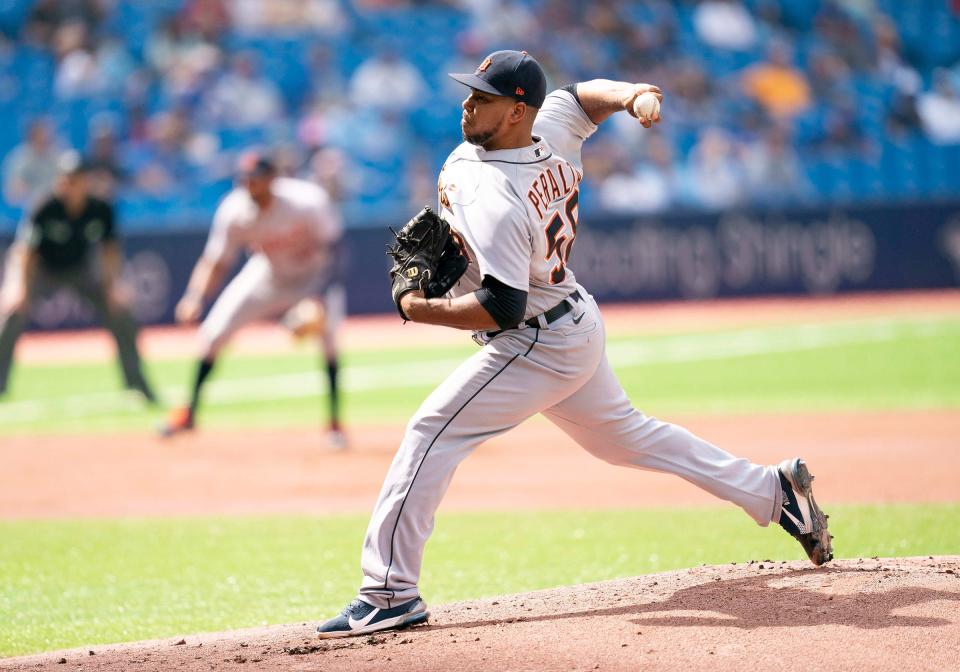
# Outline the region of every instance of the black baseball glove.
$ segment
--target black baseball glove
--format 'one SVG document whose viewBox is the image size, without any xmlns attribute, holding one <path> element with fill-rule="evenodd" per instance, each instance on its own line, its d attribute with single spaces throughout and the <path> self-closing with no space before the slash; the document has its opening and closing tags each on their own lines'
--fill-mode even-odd
<svg viewBox="0 0 960 672">
<path fill-rule="evenodd" d="M 398 232 L 394 232 L 396 244 L 388 247 L 387 254 L 395 261 L 389 273 L 392 285 L 392 298 L 404 320 L 409 320 L 400 307 L 400 301 L 403 295 L 411 291 L 423 291 L 426 298 L 434 298 L 446 294 L 457 282 L 465 272 L 469 262 L 466 256 L 451 234 L 449 225 L 428 207 L 425 207 Z"/>
</svg>

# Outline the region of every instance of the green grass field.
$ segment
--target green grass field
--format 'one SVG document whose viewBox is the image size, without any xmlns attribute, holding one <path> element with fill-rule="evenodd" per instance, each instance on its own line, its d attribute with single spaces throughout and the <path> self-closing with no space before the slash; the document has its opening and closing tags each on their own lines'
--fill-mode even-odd
<svg viewBox="0 0 960 672">
<path fill-rule="evenodd" d="M 0 523 L 0 656 L 83 645 L 163 637 L 276 623 L 316 622 L 333 614 L 352 598 L 359 581 L 358 553 L 366 521 L 364 516 L 287 518 Z M 803 559 L 799 546 L 778 528 L 760 529 L 737 510 L 707 509 L 637 511 L 441 514 L 424 563 L 423 592 L 430 604 L 622 577 L 699 565 L 771 559 Z M 839 557 L 946 554 L 960 553 L 960 504 L 919 506 L 839 507 L 831 510 Z"/>
<path fill-rule="evenodd" d="M 113 521 L 0 521 L 0 656 L 90 644 L 170 636 L 263 624 L 313 621 L 330 615 L 352 597 L 359 580 L 358 554 L 366 516 L 343 517 Z M 609 356 L 629 394 L 641 408 L 654 414 L 960 408 L 960 317 L 918 316 L 813 325 L 742 329 L 648 337 L 619 334 L 609 339 Z M 726 507 L 701 510 L 453 514 L 441 515 L 425 561 L 424 595 L 434 603 L 626 576 L 709 563 L 802 557 L 799 546 L 780 531 L 756 528 L 743 514 Z M 20 366 L 15 372 L 11 394 L 0 406 L 0 435 L 150 430 L 161 416 L 115 391 L 118 376 L 113 364 L 92 365 Z M 322 415 L 322 392 L 313 351 L 304 347 L 278 357 L 225 356 L 205 398 L 202 420 L 205 427 L 315 426 Z M 349 422 L 404 422 L 434 385 L 475 349 L 468 341 L 463 347 L 394 351 L 347 351 L 344 374 Z M 960 554 L 960 504 L 923 506 L 839 507 L 831 511 L 839 556 Z M 151 363 L 150 372 L 168 402 L 180 402 L 193 363 L 179 360 Z"/>
<path fill-rule="evenodd" d="M 650 337 L 615 336 L 608 341 L 609 356 L 626 390 L 641 409 L 654 414 L 721 412 L 856 410 L 904 408 L 951 408 L 960 406 L 960 318 L 927 317 L 747 329 Z M 117 391 L 119 375 L 113 363 L 23 367 L 16 368 L 9 398 L 0 405 L 0 435 L 17 433 L 149 430 L 162 416 L 161 411 L 145 411 L 137 401 Z M 201 421 L 206 427 L 315 426 L 323 408 L 319 398 L 324 392 L 312 348 L 302 348 L 277 356 L 224 356 L 206 392 Z M 476 349 L 466 338 L 463 346 L 414 350 L 350 351 L 348 343 L 343 376 L 347 392 L 346 409 L 348 422 L 405 422 L 436 383 Z M 150 373 L 167 403 L 182 403 L 194 364 L 186 359 L 151 363 Z"/>
</svg>

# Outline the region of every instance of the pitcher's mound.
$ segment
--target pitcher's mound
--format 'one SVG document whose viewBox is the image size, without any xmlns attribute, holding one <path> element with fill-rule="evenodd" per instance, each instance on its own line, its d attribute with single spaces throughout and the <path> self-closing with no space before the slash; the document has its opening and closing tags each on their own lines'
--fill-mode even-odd
<svg viewBox="0 0 960 672">
<path fill-rule="evenodd" d="M 398 632 L 323 642 L 312 637 L 316 622 L 113 646 L 97 646 L 0 662 L 2 669 L 165 670 L 322 670 L 326 671 L 505 670 L 750 670 L 758 672 L 831 670 L 956 670 L 960 660 L 960 556 L 928 558 L 840 560 L 818 570 L 805 563 L 752 562 L 748 564 L 709 567 L 434 607 L 430 624 Z"/>
</svg>

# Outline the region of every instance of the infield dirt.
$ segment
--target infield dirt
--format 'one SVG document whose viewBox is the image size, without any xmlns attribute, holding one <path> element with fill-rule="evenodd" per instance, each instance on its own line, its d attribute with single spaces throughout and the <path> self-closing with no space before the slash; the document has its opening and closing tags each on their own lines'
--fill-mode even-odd
<svg viewBox="0 0 960 672">
<path fill-rule="evenodd" d="M 960 655 L 960 556 L 933 558 L 841 560 L 819 569 L 804 563 L 752 562 L 748 564 L 704 567 L 689 570 L 440 606 L 434 609 L 429 624 L 402 631 L 349 639 L 320 641 L 313 637 L 314 622 L 112 646 L 98 646 L 1 661 L 1 670 L 254 670 L 379 672 L 421 670 L 507 671 L 532 670 L 761 670 L 765 672 L 803 670 L 941 671 L 955 669 Z"/>
<path fill-rule="evenodd" d="M 5 438 L 0 444 L 0 519 L 298 513 L 368 512 L 404 431 L 400 426 L 351 427 L 351 449 L 343 452 L 327 452 L 322 435 L 314 430 L 202 431 L 165 442 L 146 433 L 108 436 L 42 436 Z M 960 412 L 932 411 L 669 417 L 709 440 L 758 463 L 775 463 L 788 456 L 805 456 L 817 478 L 818 498 L 827 503 L 956 502 L 960 452 L 955 449 L 960 430 Z M 612 466 L 591 456 L 546 420 L 534 419 L 480 447 L 459 469 L 443 504 L 443 510 L 520 510 L 570 507 L 569 492 L 578 492 L 578 506 L 594 509 L 654 506 L 718 505 L 717 499 L 676 477 Z"/>
</svg>

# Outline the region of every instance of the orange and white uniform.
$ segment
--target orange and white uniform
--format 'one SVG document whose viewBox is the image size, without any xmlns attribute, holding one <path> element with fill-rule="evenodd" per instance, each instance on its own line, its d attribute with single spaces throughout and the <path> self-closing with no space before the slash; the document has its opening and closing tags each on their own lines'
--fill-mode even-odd
<svg viewBox="0 0 960 672">
<path fill-rule="evenodd" d="M 231 264 L 243 250 L 250 255 L 242 269 L 227 286 L 212 307 L 200 330 L 207 354 L 215 354 L 239 328 L 254 321 L 281 315 L 304 298 L 321 296 L 333 278 L 337 242 L 341 239 L 343 227 L 338 211 L 325 191 L 314 183 L 291 178 L 279 177 L 272 181 L 272 203 L 262 211 L 243 188 L 234 189 L 223 199 L 216 212 L 203 256 L 211 262 Z M 327 307 L 327 321 L 336 318 Z"/>
</svg>

